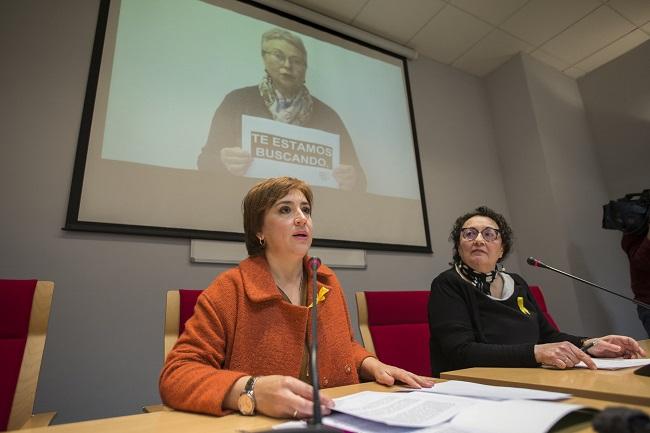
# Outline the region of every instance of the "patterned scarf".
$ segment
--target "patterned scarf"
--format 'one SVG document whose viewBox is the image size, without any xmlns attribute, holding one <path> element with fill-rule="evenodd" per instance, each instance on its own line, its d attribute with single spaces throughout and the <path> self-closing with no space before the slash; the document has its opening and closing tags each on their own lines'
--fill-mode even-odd
<svg viewBox="0 0 650 433">
<path fill-rule="evenodd" d="M 463 262 L 461 261 L 456 263 L 456 269 L 476 287 L 483 293 L 487 295 L 491 295 L 490 288 L 490 284 L 495 280 L 497 273 L 496 269 L 490 272 L 486 273 L 477 272 L 475 271 Z"/>
<path fill-rule="evenodd" d="M 308 89 L 303 85 L 296 96 L 291 99 L 285 98 L 274 86 L 270 76 L 267 73 L 258 86 L 261 95 L 267 108 L 272 115 L 274 120 L 285 123 L 299 125 L 304 125 L 309 119 L 312 113 L 313 101 Z"/>
</svg>

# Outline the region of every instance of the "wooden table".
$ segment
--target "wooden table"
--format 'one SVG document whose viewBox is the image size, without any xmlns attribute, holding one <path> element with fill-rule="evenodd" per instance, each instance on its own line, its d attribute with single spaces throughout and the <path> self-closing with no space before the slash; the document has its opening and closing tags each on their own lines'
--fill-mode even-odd
<svg viewBox="0 0 650 433">
<path fill-rule="evenodd" d="M 579 368 L 564 370 L 560 370 L 541 368 L 496 368 L 477 367 L 441 373 L 441 378 L 452 380 L 462 380 L 492 385 L 523 387 L 570 393 L 576 396 L 644 406 L 650 406 L 650 378 L 632 374 L 636 368 L 630 368 L 612 371 L 604 370 L 595 371 Z M 650 340 L 643 340 L 640 344 L 650 355 Z"/>
<path fill-rule="evenodd" d="M 19 430 L 22 433 L 176 433 L 180 431 L 184 433 L 231 433 L 244 431 L 255 432 L 266 429 L 283 421 L 263 416 L 244 417 L 238 414 L 234 414 L 223 417 L 216 417 L 176 411 L 163 411 L 151 413 L 95 420 L 31 429 Z M 362 384 L 328 389 L 323 391 L 330 397 L 338 397 L 362 391 L 381 391 L 390 392 L 398 389 L 394 387 L 385 387 L 372 382 Z M 579 404 L 598 409 L 603 409 L 616 403 L 577 397 L 565 402 Z M 560 433 L 595 433 L 589 424 L 578 424 L 560 431 Z M 644 411 L 650 415 L 650 406 L 631 406 Z"/>
</svg>

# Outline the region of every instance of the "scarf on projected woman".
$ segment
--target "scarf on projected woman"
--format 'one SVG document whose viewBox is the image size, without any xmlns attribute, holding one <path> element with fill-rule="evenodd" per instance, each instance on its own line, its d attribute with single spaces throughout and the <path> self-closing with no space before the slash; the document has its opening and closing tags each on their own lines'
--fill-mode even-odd
<svg viewBox="0 0 650 433">
<path fill-rule="evenodd" d="M 308 89 L 302 85 L 296 96 L 290 99 L 283 96 L 274 86 L 270 76 L 267 73 L 262 80 L 258 87 L 261 95 L 267 108 L 272 115 L 274 120 L 284 123 L 293 124 L 302 126 L 308 121 L 312 113 L 313 101 Z"/>
</svg>

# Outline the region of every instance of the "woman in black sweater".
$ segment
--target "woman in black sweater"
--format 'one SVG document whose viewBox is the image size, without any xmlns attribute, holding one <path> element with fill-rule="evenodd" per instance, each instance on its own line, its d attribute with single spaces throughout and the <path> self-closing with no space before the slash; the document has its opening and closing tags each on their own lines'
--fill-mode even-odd
<svg viewBox="0 0 650 433">
<path fill-rule="evenodd" d="M 614 335 L 596 338 L 586 338 L 559 332 L 548 323 L 531 294 L 526 283 L 520 276 L 497 270 L 497 264 L 506 257 L 512 246 L 512 231 L 503 216 L 484 206 L 457 218 L 449 238 L 454 244 L 454 265 L 432 281 L 429 304 L 430 348 L 432 375 L 437 378 L 442 371 L 473 367 L 535 367 L 542 364 L 564 369 L 573 367 L 582 360 L 590 368 L 596 367 L 589 355 L 597 357 L 640 357 L 646 355 L 636 341 L 629 337 Z"/>
</svg>

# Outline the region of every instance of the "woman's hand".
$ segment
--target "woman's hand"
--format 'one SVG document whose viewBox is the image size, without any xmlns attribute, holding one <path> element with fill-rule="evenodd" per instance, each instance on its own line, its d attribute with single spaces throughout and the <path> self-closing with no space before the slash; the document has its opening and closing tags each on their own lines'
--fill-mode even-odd
<svg viewBox="0 0 650 433">
<path fill-rule="evenodd" d="M 587 351 L 591 356 L 598 357 L 610 358 L 614 357 L 633 358 L 635 359 L 645 357 L 646 353 L 635 340 L 629 337 L 617 335 L 608 335 L 606 336 L 597 338 L 587 341 L 588 345 L 591 341 L 593 344 Z"/>
<path fill-rule="evenodd" d="M 561 369 L 572 368 L 581 361 L 585 363 L 589 369 L 595 369 L 597 368 L 591 357 L 571 343 L 564 341 L 564 342 L 540 344 L 534 346 L 534 353 L 536 361 L 543 365 L 552 366 Z"/>
<path fill-rule="evenodd" d="M 256 404 L 256 412 L 276 418 L 306 418 L 313 415 L 313 390 L 311 386 L 293 377 L 276 375 L 258 377 L 254 386 L 254 393 Z M 240 383 L 245 383 L 250 376 L 245 376 L 237 381 L 229 394 L 229 398 L 236 397 L 229 405 L 231 409 L 237 409 L 236 400 L 239 396 L 243 387 Z M 334 400 L 320 393 L 321 411 L 323 415 L 329 414 L 334 406 Z"/>
<path fill-rule="evenodd" d="M 431 387 L 435 384 L 431 379 L 412 373 L 397 367 L 385 364 L 373 357 L 368 357 L 363 360 L 360 369 L 360 373 L 363 378 L 373 380 L 383 385 L 392 386 L 397 380 L 412 388 Z"/>
<path fill-rule="evenodd" d="M 232 174 L 238 176 L 244 175 L 252 162 L 251 154 L 239 147 L 229 147 L 221 149 L 220 153 L 221 161 L 228 171 Z"/>
</svg>

